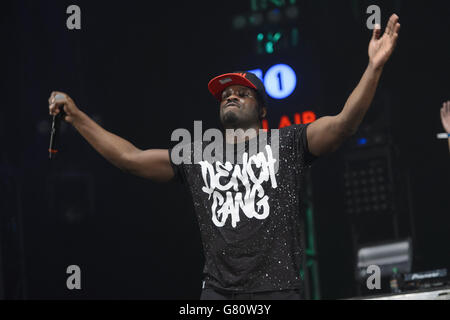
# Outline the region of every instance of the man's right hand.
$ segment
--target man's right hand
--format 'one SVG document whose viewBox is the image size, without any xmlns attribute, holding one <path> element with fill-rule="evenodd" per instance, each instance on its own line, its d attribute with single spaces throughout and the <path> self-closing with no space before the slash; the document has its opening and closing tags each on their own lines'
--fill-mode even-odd
<svg viewBox="0 0 450 320">
<path fill-rule="evenodd" d="M 114 165 L 124 171 L 134 175 L 149 179 L 154 181 L 167 182 L 171 180 L 175 174 L 171 164 L 168 150 L 162 149 L 158 149 L 140 150 L 126 140 L 104 129 L 78 108 L 72 99 L 66 94 L 62 92 L 53 91 L 49 99 L 49 111 L 50 115 L 58 115 L 62 108 L 66 114 L 64 118 L 65 121 L 72 124 L 77 131 L 83 136 L 90 145 L 106 159 Z M 60 94 L 63 98 L 55 97 Z"/>
<path fill-rule="evenodd" d="M 66 114 L 63 120 L 71 124 L 73 124 L 75 120 L 79 118 L 81 112 L 76 105 L 72 99 L 66 93 L 55 91 L 54 90 L 48 100 L 49 104 L 49 115 L 56 115 L 60 113 L 62 108 Z M 57 95 L 63 96 L 64 98 L 58 97 L 56 98 Z"/>
</svg>

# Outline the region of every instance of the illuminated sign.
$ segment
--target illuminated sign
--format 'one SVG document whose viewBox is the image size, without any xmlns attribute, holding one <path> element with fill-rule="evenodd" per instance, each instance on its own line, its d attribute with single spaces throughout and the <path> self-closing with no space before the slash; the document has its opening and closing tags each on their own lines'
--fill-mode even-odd
<svg viewBox="0 0 450 320">
<path fill-rule="evenodd" d="M 302 113 L 295 113 L 294 116 L 294 124 L 306 124 L 314 122 L 317 118 L 315 113 L 312 111 L 306 111 Z M 283 115 L 280 120 L 278 128 L 280 129 L 286 127 L 293 125 L 289 117 L 285 115 Z M 268 122 L 265 118 L 262 122 L 263 128 L 263 129 L 267 130 L 269 129 Z"/>
<path fill-rule="evenodd" d="M 259 79 L 263 81 L 267 94 L 271 97 L 279 100 L 284 99 L 288 97 L 292 94 L 296 87 L 297 83 L 297 77 L 295 71 L 289 66 L 285 64 L 278 64 L 273 66 L 268 69 L 265 75 L 263 75 L 263 71 L 260 69 L 248 70 L 255 74 Z"/>
<path fill-rule="evenodd" d="M 297 85 L 297 77 L 295 71 L 289 66 L 285 64 L 276 64 L 268 69 L 264 75 L 263 70 L 259 69 L 247 70 L 256 75 L 264 84 L 267 94 L 272 98 L 280 100 L 289 97 L 295 89 Z M 285 115 L 281 116 L 278 128 L 282 128 L 290 126 L 293 124 L 306 124 L 316 121 L 316 114 L 312 111 L 307 111 L 300 113 L 295 113 L 293 123 L 289 117 Z M 269 128 L 268 122 L 265 118 L 262 122 L 263 126 L 263 129 L 268 130 Z"/>
</svg>

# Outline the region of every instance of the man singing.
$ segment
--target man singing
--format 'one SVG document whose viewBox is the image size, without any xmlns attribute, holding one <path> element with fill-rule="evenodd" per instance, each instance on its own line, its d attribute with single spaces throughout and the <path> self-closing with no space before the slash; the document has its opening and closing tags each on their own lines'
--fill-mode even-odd
<svg viewBox="0 0 450 320">
<path fill-rule="evenodd" d="M 400 27 L 398 16 L 394 14 L 390 18 L 383 36 L 379 25 L 375 28 L 368 48 L 369 62 L 364 74 L 339 114 L 321 118 L 307 125 L 295 125 L 278 130 L 278 156 L 273 160 L 272 139 L 268 137 L 266 153 L 248 154 L 248 147 L 258 134 L 237 140 L 235 135 L 226 134 L 224 145 L 244 149 L 241 163 L 217 161 L 213 163 L 206 161 L 187 163 L 174 161 L 176 153 L 169 150 L 140 150 L 129 142 L 103 129 L 78 108 L 67 94 L 53 91 L 48 101 L 50 114 L 55 115 L 64 110 L 64 120 L 73 125 L 92 147 L 111 163 L 126 172 L 160 182 L 179 181 L 185 184 L 191 193 L 201 232 L 205 261 L 203 289 L 201 299 L 301 299 L 303 284 L 300 274 L 304 253 L 302 213 L 300 209 L 302 191 L 301 178 L 304 171 L 316 158 L 334 151 L 347 139 L 357 131 L 374 97 L 383 69 L 393 52 L 398 39 Z M 260 130 L 267 111 L 267 96 L 262 82 L 253 74 L 246 72 L 235 72 L 216 77 L 208 83 L 209 92 L 220 102 L 220 119 L 224 129 Z M 65 98 L 55 99 L 57 93 Z"/>
</svg>

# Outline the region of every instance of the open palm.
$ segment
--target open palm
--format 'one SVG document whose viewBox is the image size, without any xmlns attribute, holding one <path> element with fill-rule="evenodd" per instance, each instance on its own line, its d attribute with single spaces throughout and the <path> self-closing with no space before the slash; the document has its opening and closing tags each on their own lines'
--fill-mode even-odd
<svg viewBox="0 0 450 320">
<path fill-rule="evenodd" d="M 372 38 L 370 42 L 368 51 L 371 64 L 377 69 L 382 68 L 389 59 L 393 52 L 395 48 L 399 34 L 400 26 L 399 22 L 399 17 L 394 13 L 390 18 L 387 27 L 382 37 L 381 34 L 381 30 L 380 26 L 376 26 L 373 32 Z"/>
</svg>

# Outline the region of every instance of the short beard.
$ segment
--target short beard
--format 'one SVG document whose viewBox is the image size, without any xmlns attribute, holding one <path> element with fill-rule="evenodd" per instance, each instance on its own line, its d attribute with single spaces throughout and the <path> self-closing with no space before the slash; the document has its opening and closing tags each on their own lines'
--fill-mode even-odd
<svg viewBox="0 0 450 320">
<path fill-rule="evenodd" d="M 222 119 L 222 123 L 225 128 L 235 128 L 239 123 L 239 119 L 235 113 L 233 112 L 227 112 L 223 115 Z"/>
</svg>

